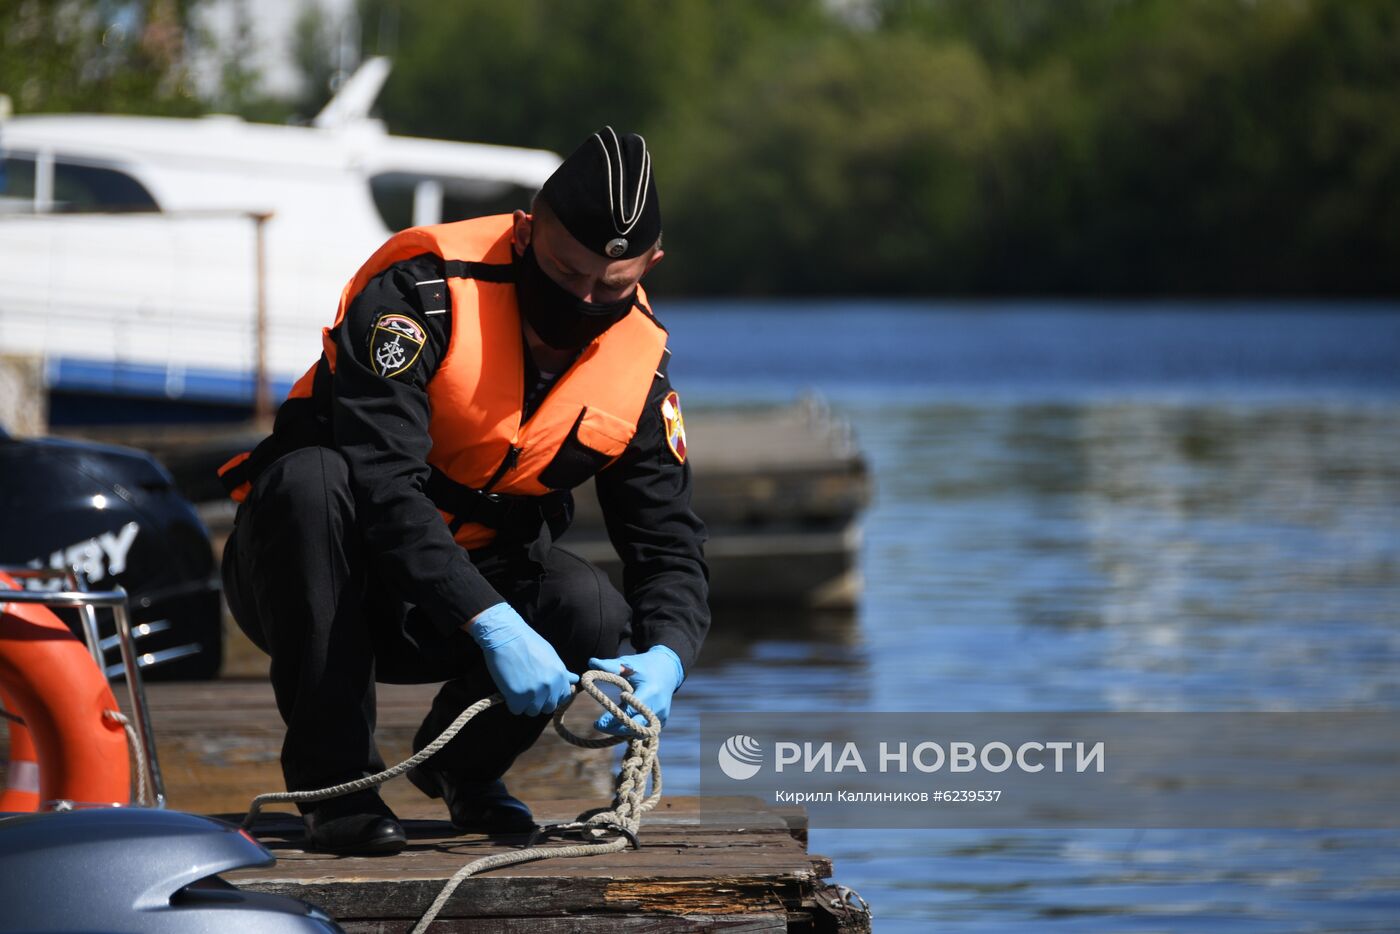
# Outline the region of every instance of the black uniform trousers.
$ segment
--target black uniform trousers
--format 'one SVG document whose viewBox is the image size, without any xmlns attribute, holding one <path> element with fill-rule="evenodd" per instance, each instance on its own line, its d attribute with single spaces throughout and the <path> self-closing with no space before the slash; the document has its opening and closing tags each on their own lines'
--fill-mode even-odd
<svg viewBox="0 0 1400 934">
<path fill-rule="evenodd" d="M 375 683 L 444 683 L 416 736 L 415 750 L 433 740 L 466 706 L 496 691 L 480 649 L 464 631 L 442 632 L 421 612 L 398 597 L 377 570 L 357 531 L 353 493 L 346 462 L 333 448 L 307 447 L 282 456 L 259 475 L 240 510 L 223 558 L 225 593 L 236 621 L 249 638 L 271 656 L 271 679 L 279 711 L 287 727 L 281 761 L 288 790 L 307 790 L 354 779 L 385 768 L 374 743 Z M 582 674 L 590 657 L 614 657 L 630 632 L 630 608 L 603 573 L 582 558 L 552 544 L 546 531 L 538 542 L 510 553 L 472 554 L 478 568 L 524 619 L 556 648 L 568 670 Z M 544 729 L 550 716 L 516 716 L 500 704 L 479 715 L 427 764 L 458 780 L 483 781 L 499 778 Z"/>
</svg>

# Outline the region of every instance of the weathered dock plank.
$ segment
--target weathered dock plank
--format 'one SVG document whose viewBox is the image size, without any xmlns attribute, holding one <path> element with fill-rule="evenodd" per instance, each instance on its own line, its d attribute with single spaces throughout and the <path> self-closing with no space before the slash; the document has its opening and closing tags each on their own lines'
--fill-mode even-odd
<svg viewBox="0 0 1400 934">
<path fill-rule="evenodd" d="M 255 794 L 283 789 L 279 758 L 284 730 L 269 683 L 252 679 L 148 684 L 147 693 L 170 806 L 200 813 L 225 813 L 243 810 Z M 605 804 L 612 792 L 609 750 L 583 750 L 564 743 L 549 729 L 537 745 L 521 757 L 511 774 L 511 789 L 526 799 L 560 797 L 561 789 Z M 439 685 L 383 685 L 377 685 L 378 709 L 376 738 L 385 761 L 392 763 L 412 755 L 411 741 Z M 384 800 L 397 810 L 428 802 L 421 793 L 402 778 L 383 787 Z M 597 711 L 587 699 L 579 701 L 566 720 L 577 732 L 585 730 Z"/>
<path fill-rule="evenodd" d="M 736 930 L 788 930 L 790 913 L 810 920 L 811 906 L 803 908 L 822 889 L 829 862 L 811 857 L 790 830 L 790 821 L 753 798 L 667 798 L 642 822 L 642 848 L 588 858 L 546 860 L 504 868 L 466 880 L 444 907 L 444 919 L 605 917 L 624 923 L 623 930 L 690 930 L 717 920 Z M 447 879 L 467 861 L 518 847 L 524 839 L 457 836 L 443 820 L 405 818 L 411 846 L 393 857 L 336 857 L 300 850 L 300 822 L 290 813 L 265 814 L 254 831 L 279 858 L 276 867 L 229 874 L 229 880 L 246 888 L 303 898 L 350 922 L 387 922 L 416 918 L 431 902 Z M 537 802 L 541 821 L 566 820 L 597 804 L 583 799 Z M 351 928 L 389 931 L 399 928 Z"/>
<path fill-rule="evenodd" d="M 730 934 L 770 934 L 810 928 L 790 926 L 788 914 L 777 910 L 760 915 L 698 916 L 611 915 L 597 917 L 569 916 L 565 917 L 520 919 L 508 918 L 441 919 L 435 922 L 432 929 L 435 934 L 531 934 L 659 934 L 688 934 L 692 932 L 724 931 Z M 346 934 L 400 934 L 411 931 L 414 921 L 342 921 Z"/>
</svg>

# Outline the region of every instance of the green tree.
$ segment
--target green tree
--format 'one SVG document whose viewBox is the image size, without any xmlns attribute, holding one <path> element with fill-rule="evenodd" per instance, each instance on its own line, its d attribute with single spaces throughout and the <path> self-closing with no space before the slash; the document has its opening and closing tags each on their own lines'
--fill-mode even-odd
<svg viewBox="0 0 1400 934">
<path fill-rule="evenodd" d="M 191 87 L 185 60 L 190 12 L 196 0 L 0 0 L 0 93 L 9 94 L 17 112 L 94 112 L 172 114 L 194 114 L 204 109 Z"/>
<path fill-rule="evenodd" d="M 366 47 L 393 57 L 395 65 L 380 104 L 397 130 L 412 134 L 556 148 L 607 123 L 645 132 L 674 110 L 689 111 L 753 46 L 779 31 L 817 30 L 826 23 L 819 0 L 780 0 L 759 4 L 698 0 L 658 3 L 653 0 L 616 0 L 610 3 L 521 0 L 507 4 L 484 0 L 466 0 L 446 5 L 425 0 L 365 0 L 360 17 L 369 30 Z"/>
<path fill-rule="evenodd" d="M 443 6 L 420 0 L 362 0 L 369 45 L 397 61 L 381 109 L 396 132 L 564 149 L 604 122 L 645 133 L 657 155 L 671 257 L 659 277 L 686 291 L 786 293 L 1075 292 L 1101 293 L 1395 292 L 1400 280 L 1400 8 L 1386 0 L 798 0 L 756 4 L 703 0 L 461 2 Z"/>
<path fill-rule="evenodd" d="M 294 26 L 293 41 L 293 55 L 303 79 L 303 89 L 295 101 L 296 111 L 308 120 L 319 112 L 330 99 L 339 82 L 349 76 L 343 73 L 341 39 L 337 25 L 315 0 L 303 0 Z"/>
<path fill-rule="evenodd" d="M 908 37 L 854 34 L 795 44 L 748 61 L 716 97 L 704 119 L 672 128 L 679 140 L 668 145 L 679 158 L 667 196 L 679 206 L 669 231 L 686 249 L 676 253 L 671 273 L 686 290 L 821 293 L 844 291 L 875 293 L 941 288 L 967 289 L 974 283 L 976 248 L 983 235 L 983 187 L 979 170 L 996 134 L 996 92 L 981 58 L 964 45 L 929 46 Z"/>
</svg>

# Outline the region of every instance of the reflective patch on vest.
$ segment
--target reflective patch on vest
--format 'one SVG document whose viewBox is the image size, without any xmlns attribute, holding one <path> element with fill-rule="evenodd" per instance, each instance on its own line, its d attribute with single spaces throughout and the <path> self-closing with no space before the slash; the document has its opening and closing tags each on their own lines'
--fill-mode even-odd
<svg viewBox="0 0 1400 934">
<path fill-rule="evenodd" d="M 393 378 L 405 373 L 417 362 L 426 341 L 426 335 L 422 327 L 410 317 L 402 314 L 386 313 L 377 318 L 370 339 L 371 364 L 376 374 L 385 378 Z"/>
<path fill-rule="evenodd" d="M 667 395 L 661 405 L 661 413 L 663 417 L 667 444 L 679 463 L 685 464 L 687 450 L 683 418 L 679 397 L 675 391 L 671 391 Z"/>
</svg>

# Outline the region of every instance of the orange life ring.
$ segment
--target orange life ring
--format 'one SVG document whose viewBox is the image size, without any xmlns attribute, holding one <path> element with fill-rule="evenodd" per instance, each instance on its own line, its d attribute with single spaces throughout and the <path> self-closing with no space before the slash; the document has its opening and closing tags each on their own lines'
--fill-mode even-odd
<svg viewBox="0 0 1400 934">
<path fill-rule="evenodd" d="M 130 768 L 126 738 L 122 726 L 107 713 L 120 710 L 104 676 L 85 647 L 52 612 L 42 606 L 4 602 L 4 588 L 17 589 L 16 581 L 0 572 L 0 684 L 6 709 L 25 720 L 24 732 L 11 728 L 11 756 L 28 745 L 37 751 L 39 789 L 28 798 L 14 797 L 15 803 L 32 802 L 28 810 L 36 810 L 41 801 L 64 799 L 88 803 L 128 803 L 130 798 Z M 8 809 L 13 792 L 7 791 L 3 800 Z"/>
<path fill-rule="evenodd" d="M 0 792 L 0 812 L 31 812 L 37 810 L 40 802 L 39 791 L 39 774 L 37 753 L 28 730 L 19 722 L 10 719 L 7 723 L 9 738 L 9 753 L 5 787 Z M 0 704 L 8 712 L 15 715 L 15 702 L 0 684 Z"/>
</svg>

